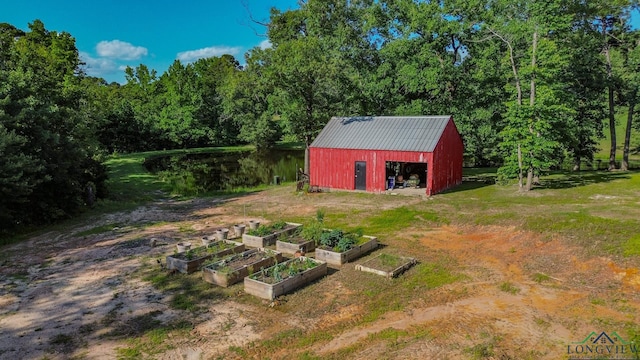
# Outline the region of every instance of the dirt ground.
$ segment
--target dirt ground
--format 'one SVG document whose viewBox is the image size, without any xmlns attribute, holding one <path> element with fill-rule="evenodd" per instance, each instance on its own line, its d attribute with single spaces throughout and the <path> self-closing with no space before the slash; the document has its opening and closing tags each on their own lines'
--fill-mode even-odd
<svg viewBox="0 0 640 360">
<path fill-rule="evenodd" d="M 386 247 L 422 260 L 437 257 L 451 258 L 461 279 L 429 291 L 427 296 L 413 298 L 399 310 L 391 310 L 370 321 L 358 321 L 367 315 L 361 303 L 350 301 L 356 290 L 349 282 L 360 278 L 351 263 L 330 272 L 326 277 L 288 297 L 272 302 L 254 299 L 243 293 L 239 283 L 198 311 L 178 310 L 170 304 L 176 293 L 156 289 L 138 273 L 143 268 L 164 272 L 156 261 L 173 252 L 176 242 L 212 233 L 215 228 L 275 214 L 281 217 L 306 214 L 313 218 L 318 207 L 337 207 L 364 211 L 429 200 L 418 197 L 381 204 L 380 198 L 322 194 L 299 197 L 284 189 L 225 200 L 201 199 L 186 201 L 163 201 L 128 212 L 106 215 L 62 232 L 53 231 L 1 249 L 0 267 L 0 359 L 112 359 L 125 356 L 122 349 L 135 347 L 146 321 L 155 324 L 187 324 L 186 330 L 170 332 L 155 344 L 158 352 L 132 356 L 165 359 L 258 358 L 296 358 L 403 359 L 569 359 L 568 350 L 594 333 L 617 333 L 623 341 L 631 340 L 624 330 L 640 324 L 640 273 L 605 256 L 586 258 L 562 239 L 544 239 L 516 228 L 452 225 L 435 228 L 411 228 L 403 233 L 406 239 L 380 239 Z M 289 330 L 317 334 L 319 340 L 276 348 L 259 343 Z M 109 223 L 118 225 L 99 234 L 75 235 Z M 150 238 L 157 238 L 158 246 L 150 247 Z M 413 269 L 401 276 L 418 276 Z M 154 341 L 147 333 L 146 341 Z"/>
</svg>

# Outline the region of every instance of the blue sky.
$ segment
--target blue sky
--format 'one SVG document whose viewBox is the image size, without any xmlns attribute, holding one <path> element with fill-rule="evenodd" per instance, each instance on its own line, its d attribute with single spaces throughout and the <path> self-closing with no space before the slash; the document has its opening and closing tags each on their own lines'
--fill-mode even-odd
<svg viewBox="0 0 640 360">
<path fill-rule="evenodd" d="M 243 3 L 247 5 L 254 19 L 267 22 L 269 15 L 269 10 L 272 6 L 282 10 L 297 8 L 297 0 L 184 0 L 180 1 L 170 0 L 23 0 L 3 2 L 0 14 L 0 22 L 6 22 L 24 30 L 28 30 L 28 24 L 39 18 L 49 31 L 65 31 L 74 36 L 83 61 L 87 64 L 86 71 L 89 75 L 102 77 L 109 81 L 124 82 L 124 67 L 144 64 L 162 74 L 176 58 L 184 63 L 191 62 L 203 57 L 218 56 L 227 53 L 232 54 L 242 63 L 246 51 L 256 46 L 266 46 L 264 34 L 265 28 L 251 22 L 249 14 Z"/>
<path fill-rule="evenodd" d="M 26 31 L 29 23 L 39 18 L 48 30 L 61 32 L 66 31 L 76 38 L 76 45 L 86 66 L 86 72 L 90 75 L 124 83 L 124 67 L 144 64 L 162 74 L 176 58 L 185 63 L 192 62 L 202 57 L 219 56 L 226 53 L 232 54 L 242 63 L 246 51 L 256 46 L 267 46 L 264 28 L 251 22 L 248 9 L 255 20 L 267 22 L 271 6 L 283 10 L 297 8 L 297 0 L 147 0 L 22 0 L 5 2 L 0 13 L 0 22 L 6 22 Z M 632 20 L 635 28 L 640 28 L 640 14 L 635 10 Z"/>
</svg>

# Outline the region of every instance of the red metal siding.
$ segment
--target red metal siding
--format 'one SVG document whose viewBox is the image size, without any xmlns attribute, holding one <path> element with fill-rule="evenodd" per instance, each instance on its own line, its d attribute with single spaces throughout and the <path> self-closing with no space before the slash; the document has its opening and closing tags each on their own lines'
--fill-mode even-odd
<svg viewBox="0 0 640 360">
<path fill-rule="evenodd" d="M 450 120 L 445 129 L 433 153 L 425 152 L 392 151 L 382 150 L 364 150 L 321 148 L 315 147 L 310 148 L 310 184 L 329 188 L 351 190 L 355 190 L 355 161 L 366 161 L 366 191 L 373 192 L 382 192 L 386 190 L 386 161 L 402 162 L 427 163 L 427 175 L 426 194 L 431 195 L 445 190 L 462 182 L 463 143 L 460 136 L 452 120 Z"/>
<path fill-rule="evenodd" d="M 431 174 L 430 178 L 433 180 L 432 187 L 426 190 L 429 195 L 441 192 L 462 182 L 463 146 L 462 140 L 457 130 L 453 121 L 449 121 L 434 151 L 433 156 L 434 160 L 432 170 L 430 167 Z"/>
</svg>

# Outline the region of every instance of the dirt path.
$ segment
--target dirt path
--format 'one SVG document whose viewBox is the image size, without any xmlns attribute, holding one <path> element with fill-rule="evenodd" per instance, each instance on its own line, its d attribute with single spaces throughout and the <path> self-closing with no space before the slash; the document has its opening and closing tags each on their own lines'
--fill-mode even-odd
<svg viewBox="0 0 640 360">
<path fill-rule="evenodd" d="M 391 311 L 365 325 L 354 323 L 363 310 L 358 303 L 349 302 L 352 267 L 345 267 L 304 292 L 312 295 L 298 297 L 303 303 L 282 305 L 243 298 L 239 286 L 237 296 L 223 293 L 199 311 L 178 310 L 172 304 L 175 294 L 158 290 L 136 273 L 141 267 L 157 266 L 153 262 L 172 252 L 174 244 L 185 237 L 197 238 L 220 226 L 246 221 L 248 214 L 255 217 L 265 213 L 313 215 L 318 207 L 337 206 L 362 210 L 380 208 L 375 200 L 343 196 L 300 199 L 285 192 L 274 195 L 256 194 L 223 202 L 209 199 L 181 202 L 162 202 L 127 213 L 112 214 L 64 233 L 50 232 L 2 249 L 0 273 L 0 359 L 112 359 L 124 354 L 123 350 L 137 346 L 136 339 L 143 335 L 152 340 L 149 330 L 158 324 L 171 324 L 180 330 L 164 334 L 151 357 L 159 359 L 206 359 L 218 356 L 229 358 L 256 355 L 267 349 L 272 358 L 294 358 L 305 352 L 331 358 L 457 359 L 480 358 L 556 359 L 566 357 L 567 344 L 581 341 L 591 332 L 622 332 L 625 324 L 640 324 L 640 276 L 636 268 L 628 268 L 605 257 L 586 259 L 559 239 L 541 239 L 513 228 L 493 227 L 489 228 L 448 226 L 436 229 L 410 229 L 418 240 L 419 247 L 397 243 L 397 247 L 419 257 L 438 252 L 455 260 L 465 279 L 433 290 L 427 298 L 414 298 L 402 311 Z M 310 348 L 261 349 L 250 344 L 287 330 L 320 333 L 327 328 L 334 334 L 328 339 L 316 341 Z M 426 329 L 423 337 L 398 338 L 392 343 L 374 336 L 390 329 L 409 332 Z M 96 234 L 75 235 L 109 223 L 112 229 Z M 304 318 L 304 310 L 315 309 L 325 313 Z M 150 247 L 150 238 L 156 238 L 160 246 Z M 384 206 L 399 206 L 407 203 L 398 201 Z"/>
</svg>

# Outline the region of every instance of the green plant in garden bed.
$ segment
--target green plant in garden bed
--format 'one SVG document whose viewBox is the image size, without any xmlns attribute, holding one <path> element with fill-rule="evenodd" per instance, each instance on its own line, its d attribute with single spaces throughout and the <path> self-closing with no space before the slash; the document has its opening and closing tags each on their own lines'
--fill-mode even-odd
<svg viewBox="0 0 640 360">
<path fill-rule="evenodd" d="M 237 271 L 237 268 L 230 266 L 235 262 L 239 262 L 253 258 L 253 262 L 254 262 L 260 259 L 265 259 L 269 257 L 276 257 L 276 252 L 270 249 L 262 249 L 261 251 L 248 254 L 245 252 L 243 253 L 239 253 L 227 256 L 221 259 L 213 258 L 203 263 L 202 268 L 209 268 L 218 272 L 226 274 L 230 274 Z M 250 266 L 250 273 L 253 273 L 254 268 L 253 270 Z"/>
<path fill-rule="evenodd" d="M 318 266 L 317 262 L 310 258 L 299 257 L 295 259 L 277 264 L 269 268 L 260 271 L 250 276 L 251 278 L 265 283 L 272 284 L 278 283 L 287 278 L 292 277 L 307 270 Z"/>
<path fill-rule="evenodd" d="M 361 235 L 363 235 L 361 231 L 354 233 L 346 233 L 339 229 L 328 231 L 323 232 L 320 238 L 320 244 L 323 248 L 328 249 L 337 252 L 344 252 L 349 250 L 367 240 Z"/>
<path fill-rule="evenodd" d="M 320 244 L 321 237 L 324 231 L 324 225 L 322 221 L 315 218 L 314 220 L 303 226 L 300 234 L 302 238 L 309 241 L 313 240 L 316 244 Z"/>
<path fill-rule="evenodd" d="M 302 229 L 298 228 L 291 234 L 281 234 L 278 239 L 280 241 L 291 243 L 298 243 L 302 241 L 306 241 L 306 239 L 301 235 L 302 233 Z"/>
<path fill-rule="evenodd" d="M 183 253 L 178 253 L 173 256 L 176 257 L 180 257 L 184 258 L 188 260 L 199 258 L 207 255 L 216 253 L 227 249 L 234 248 L 238 244 L 222 241 L 217 241 L 206 246 L 202 246 L 194 248 L 188 250 Z"/>
<path fill-rule="evenodd" d="M 270 235 L 275 232 L 281 230 L 286 229 L 287 223 L 283 221 L 279 221 L 269 225 L 261 225 L 256 229 L 251 229 L 246 232 L 249 235 L 262 237 Z"/>
</svg>

